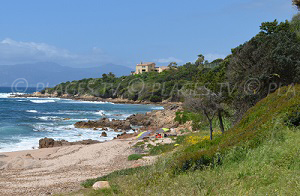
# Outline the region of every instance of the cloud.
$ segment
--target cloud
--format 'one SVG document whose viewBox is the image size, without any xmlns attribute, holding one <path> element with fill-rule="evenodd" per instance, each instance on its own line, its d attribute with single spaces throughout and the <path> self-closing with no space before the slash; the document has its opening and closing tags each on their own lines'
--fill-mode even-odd
<svg viewBox="0 0 300 196">
<path fill-rule="evenodd" d="M 220 54 L 216 54 L 211 53 L 203 55 L 205 56 L 205 60 L 211 61 L 210 62 L 219 58 L 225 59 L 224 58 L 228 55 Z"/>
<path fill-rule="evenodd" d="M 27 63 L 31 63 L 43 61 L 50 61 L 59 63 L 63 65 L 71 66 L 76 67 L 101 65 L 109 63 L 113 63 L 114 59 L 108 55 L 100 49 L 96 47 L 92 48 L 90 52 L 86 54 L 77 54 L 73 53 L 68 50 L 49 45 L 45 43 L 28 42 L 16 41 L 12 39 L 6 38 L 0 42 L 0 65 L 9 64 Z"/>
<path fill-rule="evenodd" d="M 174 57 L 169 57 L 167 58 L 155 59 L 156 62 L 161 63 L 168 63 L 173 62 L 182 63 L 183 61 Z"/>
</svg>

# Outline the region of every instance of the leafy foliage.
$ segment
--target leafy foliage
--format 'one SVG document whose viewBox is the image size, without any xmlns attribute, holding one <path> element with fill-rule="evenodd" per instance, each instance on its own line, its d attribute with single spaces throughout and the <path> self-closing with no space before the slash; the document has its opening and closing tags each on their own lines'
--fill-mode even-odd
<svg viewBox="0 0 300 196">
<path fill-rule="evenodd" d="M 300 11 L 300 0 L 293 0 L 293 5 L 295 5 Z"/>
<path fill-rule="evenodd" d="M 290 26 L 288 22 L 278 24 L 276 20 L 274 22 L 264 23 L 262 24 L 260 33 L 249 41 L 242 45 L 232 50 L 233 53 L 229 64 L 227 73 L 231 86 L 236 86 L 234 97 L 235 106 L 240 113 L 238 116 L 239 119 L 245 111 L 270 93 L 274 92 L 278 87 L 300 82 L 300 42 L 295 33 L 290 31 Z"/>
</svg>

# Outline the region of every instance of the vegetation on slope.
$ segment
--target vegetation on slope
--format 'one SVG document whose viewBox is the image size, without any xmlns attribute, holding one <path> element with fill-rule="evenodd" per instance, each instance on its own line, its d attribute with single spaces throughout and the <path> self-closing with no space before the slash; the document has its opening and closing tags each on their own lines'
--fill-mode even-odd
<svg viewBox="0 0 300 196">
<path fill-rule="evenodd" d="M 53 88 L 49 88 L 42 91 L 42 93 L 55 93 L 59 96 L 66 94 L 73 96 L 78 95 L 90 95 L 103 98 L 120 98 L 132 100 L 159 102 L 166 100 L 171 101 L 185 101 L 190 97 L 200 99 L 204 102 L 206 100 L 207 104 L 199 107 L 207 111 L 211 111 L 211 117 L 218 113 L 220 121 L 229 113 L 234 114 L 236 121 L 240 120 L 243 115 L 249 108 L 253 106 L 260 100 L 281 87 L 294 83 L 300 83 L 300 30 L 299 26 L 300 22 L 300 18 L 298 13 L 291 21 L 280 22 L 276 21 L 262 23 L 259 33 L 250 40 L 232 50 L 232 54 L 228 55 L 225 59 L 218 59 L 209 63 L 203 55 L 199 55 L 197 60 L 193 63 L 189 62 L 181 66 L 174 66 L 175 62 L 170 64 L 170 69 L 159 73 L 154 72 L 128 76 L 116 77 L 111 73 L 102 75 L 102 78 L 92 78 L 69 82 L 62 83 Z M 208 97 L 196 95 L 200 88 L 204 88 L 208 90 L 210 97 L 214 99 L 204 99 Z M 207 120 L 212 123 L 214 119 L 208 116 Z M 199 111 L 195 112 L 198 116 Z"/>
<path fill-rule="evenodd" d="M 246 113 L 243 119 L 235 126 L 223 135 L 216 136 L 214 140 L 204 139 L 194 134 L 186 138 L 186 142 L 179 147 L 171 154 L 163 155 L 155 165 L 144 168 L 137 168 L 137 172 L 129 173 L 126 175 L 116 175 L 108 179 L 114 188 L 104 194 L 137 195 L 155 195 L 158 193 L 161 195 L 203 195 L 210 194 L 214 195 L 225 194 L 239 194 L 264 195 L 268 194 L 285 195 L 298 195 L 300 191 L 298 183 L 300 179 L 300 145 L 294 145 L 300 142 L 300 130 L 299 126 L 300 116 L 299 112 L 300 102 L 300 85 L 295 85 L 281 88 L 258 103 Z M 90 194 L 95 194 L 100 192 L 91 191 Z M 190 138 L 196 138 L 196 142 Z"/>
</svg>

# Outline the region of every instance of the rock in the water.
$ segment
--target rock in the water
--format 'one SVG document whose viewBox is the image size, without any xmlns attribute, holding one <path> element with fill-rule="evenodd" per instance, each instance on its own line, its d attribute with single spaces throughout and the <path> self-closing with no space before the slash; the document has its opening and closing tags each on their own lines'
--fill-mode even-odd
<svg viewBox="0 0 300 196">
<path fill-rule="evenodd" d="M 101 137 L 107 137 L 107 133 L 106 132 L 102 132 L 101 135 Z"/>
<path fill-rule="evenodd" d="M 84 121 L 76 122 L 74 126 L 77 128 L 101 128 L 108 127 L 114 129 L 130 130 L 131 129 L 130 122 L 126 120 L 114 120 L 110 121 L 110 120 L 106 118 L 102 118 L 102 119 L 95 121 L 90 121 L 86 122 Z"/>
<path fill-rule="evenodd" d="M 65 118 L 62 120 L 70 120 L 70 118 Z"/>
<path fill-rule="evenodd" d="M 94 183 L 93 188 L 95 190 L 103 189 L 106 188 L 110 188 L 109 182 L 107 181 L 97 181 L 99 182 Z"/>
</svg>

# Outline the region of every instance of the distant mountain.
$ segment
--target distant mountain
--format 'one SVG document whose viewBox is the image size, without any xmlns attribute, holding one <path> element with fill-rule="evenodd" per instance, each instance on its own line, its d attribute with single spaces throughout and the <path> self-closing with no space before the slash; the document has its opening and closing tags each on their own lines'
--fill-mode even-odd
<svg viewBox="0 0 300 196">
<path fill-rule="evenodd" d="M 53 86 L 63 82 L 77 80 L 85 78 L 98 78 L 102 77 L 102 74 L 111 72 L 115 74 L 116 76 L 129 75 L 132 70 L 128 67 L 119 65 L 109 64 L 97 67 L 87 68 L 74 68 L 60 65 L 55 63 L 49 62 L 43 62 L 41 63 L 28 64 L 6 65 L 0 65 L 0 86 L 11 86 L 17 79 L 24 78 L 28 81 L 29 86 L 36 87 L 38 83 L 42 83 L 46 85 Z M 20 83 L 18 86 L 25 86 Z"/>
</svg>

